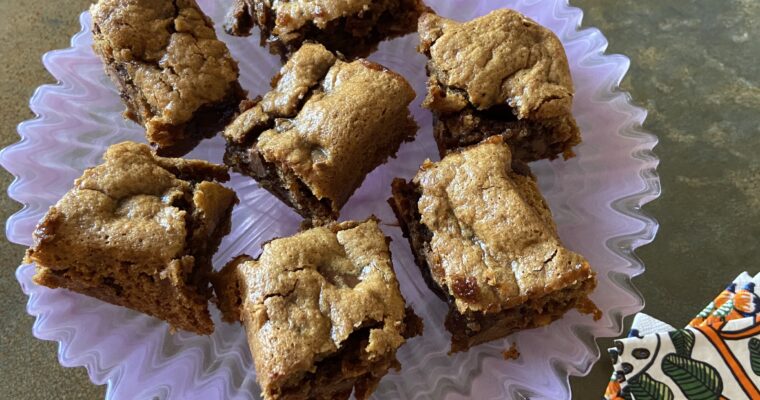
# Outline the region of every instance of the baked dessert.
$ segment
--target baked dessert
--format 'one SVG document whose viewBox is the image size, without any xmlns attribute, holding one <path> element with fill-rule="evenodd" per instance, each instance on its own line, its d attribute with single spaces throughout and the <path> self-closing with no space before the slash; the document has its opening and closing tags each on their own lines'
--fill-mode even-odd
<svg viewBox="0 0 760 400">
<path fill-rule="evenodd" d="M 208 281 L 212 268 L 211 259 L 221 240 L 230 231 L 230 213 L 237 199 L 233 191 L 217 183 L 230 179 L 226 168 L 203 161 L 156 157 L 147 145 L 125 142 L 109 147 L 104 156 L 104 163 L 85 171 L 69 192 L 48 211 L 34 232 L 34 244 L 26 252 L 25 263 L 36 263 L 35 283 L 53 288 L 64 288 L 145 313 L 168 322 L 172 328 L 210 335 L 214 329 L 207 306 L 212 292 Z"/>
<path fill-rule="evenodd" d="M 434 134 L 441 156 L 449 151 L 475 144 L 487 137 L 498 135 L 510 146 L 515 159 L 525 161 L 556 158 L 560 154 L 567 158 L 573 156 L 572 147 L 581 142 L 580 133 L 571 111 L 574 90 L 568 63 L 562 44 L 551 31 L 513 10 L 501 9 L 462 24 L 431 13 L 424 14 L 419 21 L 420 44 L 419 51 L 427 56 L 428 90 L 422 106 L 432 110 L 434 117 Z"/>
<path fill-rule="evenodd" d="M 518 330 L 542 326 L 561 317 L 569 309 L 577 307 L 582 311 L 594 312 L 587 297 L 596 285 L 595 275 L 583 257 L 567 249 L 561 244 L 549 209 L 527 167 L 518 163 L 513 166 L 509 148 L 497 137 L 461 151 L 449 153 L 441 162 L 425 162 L 414 178 L 409 182 L 397 178 L 392 185 L 392 197 L 389 202 L 398 218 L 404 235 L 408 237 L 417 263 L 430 288 L 450 305 L 444 326 L 452 333 L 451 352 L 465 351 L 472 346 L 503 337 Z"/>
<path fill-rule="evenodd" d="M 259 382 L 265 399 L 348 399 L 353 391 L 357 399 L 367 399 L 384 375 L 392 368 L 400 369 L 395 352 L 407 339 L 421 334 L 422 322 L 410 308 L 406 308 L 392 265 L 387 239 L 379 228 L 376 220 L 370 219 L 363 222 L 347 222 L 308 229 L 290 237 L 273 240 L 265 244 L 258 260 L 243 255 L 229 263 L 214 279 L 214 288 L 223 317 L 228 322 L 242 321 L 245 327 Z"/>
<path fill-rule="evenodd" d="M 242 113 L 223 131 L 227 142 L 225 162 L 235 170 L 256 179 L 261 185 L 305 217 L 322 222 L 337 218 L 341 208 L 360 185 L 367 174 L 396 153 L 401 143 L 413 139 L 417 127 L 407 107 L 416 94 L 403 77 L 379 65 L 363 59 L 345 62 L 319 44 L 306 44 L 291 57 L 273 80 L 273 89 L 260 100 L 244 103 Z"/>
<path fill-rule="evenodd" d="M 144 126 L 148 140 L 161 155 L 182 155 L 194 148 L 201 139 L 212 136 L 220 131 L 234 114 L 239 103 L 246 95 L 238 83 L 238 69 L 225 44 L 217 39 L 211 20 L 201 11 L 194 0 L 157 1 L 145 0 L 101 0 L 91 7 L 94 50 L 104 62 L 106 72 L 115 84 L 127 108 L 124 116 Z"/>
<path fill-rule="evenodd" d="M 279 54 L 284 60 L 301 47 L 303 43 L 308 41 L 320 43 L 330 50 L 339 52 L 349 58 L 365 57 L 377 48 L 378 43 L 384 40 L 414 32 L 419 16 L 428 9 L 421 0 L 292 0 L 288 1 L 274 0 L 235 0 L 228 14 L 225 28 L 228 33 L 238 36 L 248 36 L 253 26 L 258 26 L 261 31 L 261 46 L 267 44 L 271 53 Z"/>
</svg>

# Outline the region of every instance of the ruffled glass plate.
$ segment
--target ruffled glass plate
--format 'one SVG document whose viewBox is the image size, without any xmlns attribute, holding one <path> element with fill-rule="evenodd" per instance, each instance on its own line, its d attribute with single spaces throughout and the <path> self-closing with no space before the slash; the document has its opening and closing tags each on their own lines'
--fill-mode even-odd
<svg viewBox="0 0 760 400">
<path fill-rule="evenodd" d="M 645 269 L 632 250 L 653 240 L 658 224 L 639 209 L 660 194 L 655 157 L 651 151 L 658 139 L 640 128 L 647 112 L 630 104 L 630 98 L 617 88 L 630 63 L 622 55 L 604 55 L 607 41 L 598 29 L 579 29 L 583 12 L 568 6 L 566 0 L 429 0 L 430 6 L 444 16 L 464 21 L 502 7 L 515 8 L 556 32 L 566 47 L 576 88 L 574 112 L 585 139 L 572 160 L 533 163 L 534 171 L 556 217 L 561 236 L 568 247 L 585 255 L 598 273 L 599 285 L 591 297 L 604 313 L 600 321 L 574 311 L 549 326 L 528 331 L 451 356 L 447 355 L 449 337 L 442 327 L 446 307 L 426 288 L 386 201 L 393 176 L 411 177 L 425 157 L 437 157 L 431 131 L 431 115 L 419 105 L 425 89 L 424 57 L 416 53 L 416 34 L 384 43 L 371 58 L 404 75 L 419 94 L 411 108 L 420 127 L 416 142 L 403 145 L 397 157 L 371 173 L 343 210 L 342 219 L 363 219 L 373 212 L 386 223 L 383 228 L 392 239 L 392 254 L 403 294 L 426 324 L 424 336 L 412 340 L 398 351 L 403 370 L 385 376 L 375 394 L 375 399 L 440 398 L 569 398 L 568 375 L 584 375 L 600 354 L 593 338 L 620 335 L 622 318 L 643 308 L 643 300 L 629 280 Z M 212 312 L 217 326 L 214 335 L 203 337 L 182 332 L 171 335 L 164 322 L 64 290 L 52 290 L 32 284 L 32 265 L 21 265 L 16 275 L 29 300 L 27 309 L 36 319 L 32 334 L 41 339 L 58 341 L 61 365 L 86 367 L 93 383 L 108 385 L 107 398 L 237 399 L 258 398 L 260 393 L 242 327 L 220 322 L 218 312 Z M 24 207 L 7 221 L 6 232 L 11 242 L 29 246 L 33 229 L 46 210 L 65 193 L 85 168 L 98 164 L 106 146 L 126 140 L 145 141 L 141 129 L 121 116 L 123 105 L 90 46 L 89 14 L 81 14 L 82 31 L 73 37 L 70 48 L 46 53 L 42 62 L 59 83 L 38 88 L 29 105 L 37 117 L 18 125 L 21 141 L 1 151 L 0 163 L 17 178 L 7 192 Z M 258 254 L 262 241 L 296 232 L 300 218 L 250 179 L 234 174 L 231 183 L 242 201 L 233 214 L 233 232 L 224 240 L 214 260 L 217 269 L 238 253 Z M 253 95 L 264 93 L 280 62 L 258 46 L 258 37 L 235 38 L 221 32 L 221 22 L 230 0 L 201 0 L 201 6 L 217 24 L 218 32 L 240 64 L 242 85 Z M 223 139 L 208 140 L 187 156 L 220 162 L 223 151 Z M 515 341 L 521 356 L 516 360 L 504 360 L 502 352 Z"/>
</svg>

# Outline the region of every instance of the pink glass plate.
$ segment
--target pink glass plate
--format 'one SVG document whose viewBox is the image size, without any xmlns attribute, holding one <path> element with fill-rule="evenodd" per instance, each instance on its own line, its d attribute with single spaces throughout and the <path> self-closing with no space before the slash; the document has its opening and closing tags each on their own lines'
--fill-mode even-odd
<svg viewBox="0 0 760 400">
<path fill-rule="evenodd" d="M 600 354 L 593 338 L 620 335 L 622 318 L 643 308 L 643 300 L 629 280 L 645 269 L 632 250 L 653 240 L 658 224 L 639 209 L 660 194 L 656 157 L 651 151 L 658 139 L 640 129 L 647 112 L 630 104 L 629 96 L 617 88 L 630 63 L 625 56 L 603 54 L 608 42 L 597 29 L 578 30 L 583 12 L 567 5 L 567 0 L 431 0 L 427 2 L 443 16 L 466 20 L 500 7 L 515 8 L 555 31 L 566 46 L 576 87 L 574 110 L 585 140 L 572 160 L 534 163 L 533 167 L 557 220 L 561 236 L 569 247 L 587 256 L 599 275 L 599 285 L 592 298 L 605 314 L 599 322 L 574 311 L 550 326 L 525 332 L 448 357 L 448 336 L 442 328 L 445 307 L 425 286 L 387 203 L 390 181 L 394 176 L 411 177 L 425 157 L 435 157 L 430 114 L 419 107 L 425 86 L 424 57 L 416 53 L 416 34 L 382 44 L 371 58 L 404 75 L 419 94 L 412 108 L 420 128 L 417 141 L 404 145 L 397 158 L 373 172 L 343 210 L 343 219 L 364 218 L 373 212 L 385 222 L 384 230 L 392 239 L 394 262 L 404 295 L 425 322 L 425 337 L 413 339 L 398 352 L 404 370 L 384 378 L 374 397 L 385 399 L 428 398 L 569 398 L 568 375 L 584 375 Z M 52 290 L 32 284 L 33 266 L 21 265 L 16 275 L 29 300 L 27 309 L 36 319 L 32 334 L 41 339 L 58 341 L 61 365 L 86 367 L 93 383 L 108 384 L 107 398 L 239 399 L 260 397 L 242 327 L 221 322 L 214 311 L 217 330 L 208 338 L 185 333 L 169 334 L 166 325 L 152 318 L 64 290 Z M 73 37 L 71 48 L 45 53 L 43 63 L 60 84 L 40 86 L 29 103 L 37 117 L 18 125 L 21 141 L 1 151 L 0 163 L 16 177 L 7 193 L 25 207 L 7 220 L 6 235 L 11 242 L 29 246 L 34 226 L 49 206 L 64 194 L 84 169 L 97 164 L 106 146 L 125 140 L 145 141 L 140 127 L 121 118 L 122 103 L 90 47 L 89 14 L 81 15 L 82 31 Z M 234 230 L 224 241 L 214 261 L 217 268 L 239 253 L 258 254 L 261 242 L 296 232 L 300 218 L 249 179 L 235 175 L 231 182 L 242 200 L 234 212 Z M 240 63 L 242 84 L 253 95 L 264 93 L 280 62 L 258 46 L 258 36 L 243 39 L 227 36 L 219 28 L 229 0 L 200 0 L 201 7 L 217 22 L 219 33 Z M 188 156 L 220 162 L 224 141 L 218 137 L 203 143 Z M 521 354 L 519 360 L 505 361 L 500 353 L 515 341 Z"/>
</svg>

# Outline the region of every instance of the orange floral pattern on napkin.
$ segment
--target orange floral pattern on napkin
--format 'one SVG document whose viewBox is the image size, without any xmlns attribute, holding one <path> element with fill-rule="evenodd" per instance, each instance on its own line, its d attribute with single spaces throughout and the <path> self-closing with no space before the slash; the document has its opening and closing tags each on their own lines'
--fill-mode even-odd
<svg viewBox="0 0 760 400">
<path fill-rule="evenodd" d="M 760 333 L 760 297 L 755 291 L 757 285 L 753 282 L 747 282 L 737 291 L 737 284 L 731 283 L 691 321 L 686 329 L 640 336 L 634 328 L 627 339 L 616 341 L 616 347 L 609 351 L 616 369 L 611 378 L 604 395 L 605 400 L 625 400 L 638 399 L 636 392 L 647 393 L 646 398 L 657 399 L 673 399 L 676 392 L 689 397 L 689 393 L 705 395 L 709 398 L 724 399 L 724 391 L 736 391 L 751 398 L 760 398 L 760 391 L 757 384 L 760 377 L 760 339 L 756 338 Z M 620 358 L 626 346 L 636 346 L 631 355 L 635 358 L 650 359 L 644 366 L 635 372 L 631 363 L 621 362 Z M 696 343 L 706 347 L 692 355 Z M 639 358 L 635 352 L 647 356 Z M 728 383 L 732 385 L 729 389 L 723 387 Z M 699 376 L 696 380 L 686 375 Z M 660 351 L 666 348 L 675 351 Z"/>
</svg>

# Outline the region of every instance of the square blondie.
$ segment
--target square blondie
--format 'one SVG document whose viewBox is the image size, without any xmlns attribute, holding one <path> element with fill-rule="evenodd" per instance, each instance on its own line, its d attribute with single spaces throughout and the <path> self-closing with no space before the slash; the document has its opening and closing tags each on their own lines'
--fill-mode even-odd
<svg viewBox="0 0 760 400">
<path fill-rule="evenodd" d="M 208 302 L 212 293 L 208 280 L 212 269 L 211 259 L 221 240 L 230 231 L 230 213 L 237 199 L 233 191 L 217 183 L 228 180 L 227 168 L 202 161 L 155 157 L 147 145 L 125 142 L 109 147 L 104 156 L 104 163 L 85 171 L 69 192 L 48 211 L 34 232 L 34 244 L 27 252 L 25 262 L 36 264 L 35 283 L 53 288 L 64 288 L 145 313 L 168 322 L 172 328 L 210 335 L 214 328 L 208 310 Z"/>
<path fill-rule="evenodd" d="M 191 150 L 204 138 L 213 136 L 220 131 L 234 114 L 239 103 L 246 95 L 238 83 L 238 68 L 224 43 L 217 39 L 211 20 L 201 11 L 194 0 L 157 1 L 147 0 L 101 0 L 91 7 L 94 50 L 104 62 L 106 72 L 116 86 L 127 108 L 125 116 L 144 126 L 148 140 L 161 155 L 181 155 Z"/>
<path fill-rule="evenodd" d="M 500 338 L 518 330 L 542 326 L 559 318 L 569 309 L 578 307 L 583 311 L 594 311 L 587 297 L 596 285 L 595 274 L 583 257 L 567 249 L 561 244 L 549 209 L 527 167 L 516 164 L 513 169 L 509 148 L 501 142 L 501 138 L 492 138 L 487 141 L 459 152 L 450 153 L 439 162 L 426 162 L 411 181 L 394 179 L 390 204 L 397 216 L 404 234 L 409 240 L 417 263 L 430 288 L 450 305 L 445 325 L 452 335 L 451 352 L 463 351 L 475 345 Z"/>
<path fill-rule="evenodd" d="M 224 162 L 235 170 L 256 179 L 261 185 L 305 217 L 317 221 L 336 220 L 341 208 L 370 172 L 396 154 L 402 142 L 412 140 L 418 128 L 407 107 L 415 96 L 414 90 L 402 76 L 377 64 L 363 59 L 345 62 L 319 44 L 305 44 L 283 67 L 273 81 L 273 89 L 258 101 L 249 102 L 242 113 L 223 131 L 227 142 Z"/>
<path fill-rule="evenodd" d="M 499 135 L 510 146 L 515 159 L 527 162 L 545 158 L 553 159 L 560 155 L 568 158 L 573 156 L 572 148 L 580 142 L 580 132 L 571 111 L 574 90 L 568 62 L 562 43 L 551 31 L 513 10 L 499 9 L 482 17 L 461 23 L 430 13 L 425 14 L 419 19 L 420 51 L 428 57 L 427 70 L 429 78 L 423 107 L 430 109 L 434 116 L 434 135 L 441 157 L 450 151 L 475 144 L 490 136 Z"/>
<path fill-rule="evenodd" d="M 390 368 L 400 369 L 395 352 L 409 338 L 421 334 L 422 322 L 405 304 L 393 269 L 387 240 L 373 218 L 362 222 L 347 222 L 308 229 L 290 237 L 273 240 L 265 244 L 258 260 L 243 255 L 229 263 L 214 279 L 214 288 L 224 317 L 228 322 L 242 321 L 245 327 L 259 382 L 265 399 L 347 399 L 353 393 L 357 399 L 367 399 Z"/>
<path fill-rule="evenodd" d="M 258 26 L 261 31 L 261 46 L 268 44 L 271 53 L 279 54 L 284 60 L 297 50 L 306 42 L 320 43 L 333 52 L 338 52 L 350 59 L 367 56 L 376 49 L 379 42 L 416 31 L 417 18 L 428 9 L 421 0 L 293 0 L 289 1 L 271 0 L 235 0 L 229 12 L 225 26 L 228 33 L 239 36 L 248 36 L 253 26 Z"/>
</svg>

